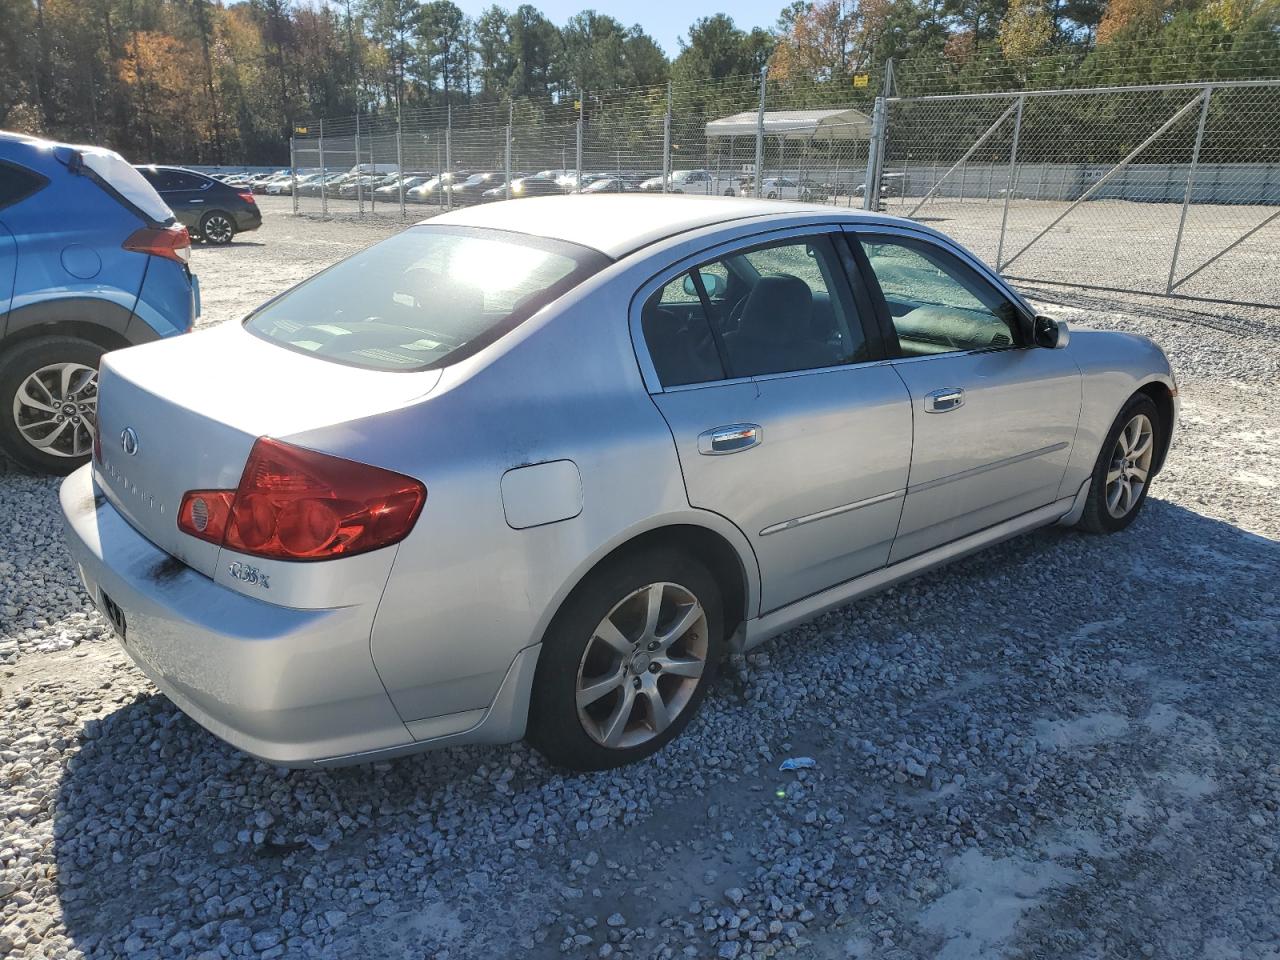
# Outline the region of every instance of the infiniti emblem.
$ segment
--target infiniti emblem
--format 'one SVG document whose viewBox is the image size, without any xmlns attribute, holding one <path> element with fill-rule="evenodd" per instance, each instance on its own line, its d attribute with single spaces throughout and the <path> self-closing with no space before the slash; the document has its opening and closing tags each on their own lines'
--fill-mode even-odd
<svg viewBox="0 0 1280 960">
<path fill-rule="evenodd" d="M 132 427 L 127 427 L 120 433 L 120 440 L 122 448 L 127 455 L 132 456 L 136 455 L 139 445 L 138 436 Z"/>
</svg>

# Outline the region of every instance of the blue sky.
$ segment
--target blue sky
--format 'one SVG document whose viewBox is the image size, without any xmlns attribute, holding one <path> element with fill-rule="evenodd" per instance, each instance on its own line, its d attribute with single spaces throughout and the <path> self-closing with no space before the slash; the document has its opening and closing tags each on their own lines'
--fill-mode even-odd
<svg viewBox="0 0 1280 960">
<path fill-rule="evenodd" d="M 685 35 L 690 24 L 698 18 L 721 12 L 728 12 L 739 27 L 746 29 L 756 26 L 768 28 L 773 26 L 787 0 L 737 0 L 732 4 L 694 0 L 649 0 L 645 3 L 571 0 L 529 0 L 558 26 L 562 26 L 570 17 L 584 9 L 593 9 L 600 13 L 612 16 L 627 26 L 638 23 L 658 42 L 668 56 L 674 58 L 679 52 L 678 38 Z M 475 16 L 491 5 L 492 0 L 455 0 L 468 15 Z M 518 0 L 508 0 L 499 4 L 510 10 L 518 5 Z"/>
</svg>

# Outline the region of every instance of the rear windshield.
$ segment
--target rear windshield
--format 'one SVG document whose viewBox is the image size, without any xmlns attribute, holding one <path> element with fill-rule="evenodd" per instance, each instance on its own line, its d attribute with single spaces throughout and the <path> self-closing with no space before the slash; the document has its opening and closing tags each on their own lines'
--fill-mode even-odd
<svg viewBox="0 0 1280 960">
<path fill-rule="evenodd" d="M 244 321 L 248 331 L 285 347 L 336 362 L 376 370 L 421 370 L 453 364 L 494 341 L 609 262 L 602 253 L 582 246 L 497 230 L 424 225 L 404 231 L 341 262 L 266 304 Z"/>
</svg>

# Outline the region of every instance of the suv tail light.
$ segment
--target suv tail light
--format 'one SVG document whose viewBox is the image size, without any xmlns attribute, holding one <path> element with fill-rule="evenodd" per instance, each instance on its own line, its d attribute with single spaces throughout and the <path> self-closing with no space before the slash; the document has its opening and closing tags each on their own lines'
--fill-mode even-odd
<svg viewBox="0 0 1280 960">
<path fill-rule="evenodd" d="M 190 260 L 191 246 L 190 237 L 186 227 L 178 224 L 165 227 L 145 227 L 136 231 L 125 240 L 123 248 L 127 250 L 167 258 L 186 265 Z"/>
<path fill-rule="evenodd" d="M 178 527 L 185 533 L 236 551 L 260 557 L 288 560 L 320 560 L 363 553 L 399 542 L 410 532 L 428 495 L 425 486 L 411 477 L 262 437 L 255 442 L 236 490 L 195 490 L 184 493 L 178 516 Z"/>
<path fill-rule="evenodd" d="M 255 204 L 256 202 L 253 194 L 251 190 L 243 191 L 238 192 L 238 196 L 243 200 L 250 204 Z"/>
</svg>

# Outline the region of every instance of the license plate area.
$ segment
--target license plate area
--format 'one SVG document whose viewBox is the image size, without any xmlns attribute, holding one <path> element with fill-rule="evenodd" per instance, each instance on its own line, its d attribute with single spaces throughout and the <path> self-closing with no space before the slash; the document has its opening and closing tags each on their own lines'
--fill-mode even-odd
<svg viewBox="0 0 1280 960">
<path fill-rule="evenodd" d="M 100 591 L 102 611 L 122 641 L 126 639 L 127 633 L 127 622 L 123 611 L 104 591 Z"/>
</svg>

